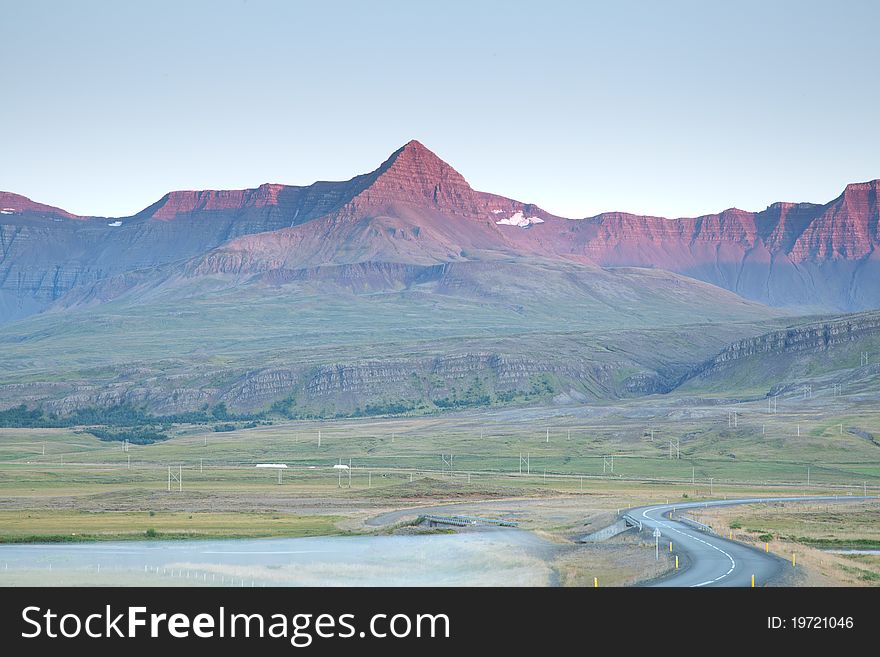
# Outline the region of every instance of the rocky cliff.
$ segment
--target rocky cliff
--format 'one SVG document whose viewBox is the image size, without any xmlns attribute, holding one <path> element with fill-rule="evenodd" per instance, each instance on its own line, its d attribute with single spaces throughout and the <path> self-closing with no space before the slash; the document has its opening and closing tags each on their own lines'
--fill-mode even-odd
<svg viewBox="0 0 880 657">
<path fill-rule="evenodd" d="M 796 370 L 803 372 L 804 376 L 816 376 L 826 371 L 848 370 L 861 363 L 862 351 L 880 341 L 880 313 L 869 311 L 818 322 L 804 324 L 740 340 L 731 344 L 712 358 L 694 367 L 678 384 L 698 385 L 700 381 L 739 379 L 762 381 L 769 387 L 780 386 L 779 380 L 788 377 Z"/>
<path fill-rule="evenodd" d="M 275 402 L 288 400 L 295 414 L 326 416 L 359 412 L 393 412 L 398 404 L 405 410 L 463 408 L 515 401 L 549 401 L 560 394 L 570 400 L 589 401 L 657 392 L 661 375 L 640 371 L 638 364 L 624 358 L 614 363 L 590 359 L 564 360 L 545 355 L 532 358 L 498 352 L 460 353 L 439 356 L 402 357 L 312 365 L 298 364 L 282 367 L 265 367 L 251 370 L 215 369 L 172 375 L 142 367 L 136 375 L 122 372 L 113 380 L 101 383 L 87 381 L 60 383 L 11 384 L 0 386 L 1 410 L 22 403 L 62 415 L 84 408 L 106 408 L 122 404 L 143 407 L 156 414 L 178 413 L 222 402 L 234 411 L 264 411 Z M 638 372 L 630 377 L 620 377 L 621 369 Z"/>
</svg>

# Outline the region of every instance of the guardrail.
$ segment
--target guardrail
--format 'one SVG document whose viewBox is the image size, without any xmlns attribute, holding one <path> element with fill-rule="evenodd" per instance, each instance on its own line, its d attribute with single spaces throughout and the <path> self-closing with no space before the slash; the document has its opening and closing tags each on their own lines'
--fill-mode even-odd
<svg viewBox="0 0 880 657">
<path fill-rule="evenodd" d="M 642 522 L 639 520 L 628 514 L 623 514 L 622 518 L 627 524 L 633 527 L 637 527 L 640 532 L 642 531 Z"/>
<path fill-rule="evenodd" d="M 675 516 L 674 519 L 684 523 L 693 527 L 701 531 L 714 534 L 715 532 L 711 527 L 687 516 L 682 515 L 680 516 Z"/>
</svg>

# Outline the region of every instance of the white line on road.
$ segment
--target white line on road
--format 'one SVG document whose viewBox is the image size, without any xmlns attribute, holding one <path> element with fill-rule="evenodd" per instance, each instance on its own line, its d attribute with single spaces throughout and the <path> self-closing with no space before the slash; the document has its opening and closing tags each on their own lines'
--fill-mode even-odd
<svg viewBox="0 0 880 657">
<path fill-rule="evenodd" d="M 678 534 L 685 536 L 708 546 L 724 555 L 730 560 L 731 566 L 727 572 L 712 580 L 708 580 L 704 582 L 692 585 L 692 587 L 699 587 L 714 583 L 730 575 L 736 567 L 736 561 L 731 555 L 722 549 L 710 543 L 687 532 L 683 532 L 658 519 L 651 518 L 648 514 L 648 510 L 644 510 L 642 514 L 644 518 Z"/>
</svg>

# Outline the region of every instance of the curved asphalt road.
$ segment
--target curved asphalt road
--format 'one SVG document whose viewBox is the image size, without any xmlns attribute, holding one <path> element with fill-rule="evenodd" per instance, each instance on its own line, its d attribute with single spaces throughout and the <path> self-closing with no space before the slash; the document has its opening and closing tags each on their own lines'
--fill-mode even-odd
<svg viewBox="0 0 880 657">
<path fill-rule="evenodd" d="M 870 497 L 851 497 L 815 496 L 791 498 L 752 498 L 678 504 L 668 504 L 630 509 L 624 515 L 650 531 L 657 529 L 661 531 L 660 550 L 672 540 L 675 551 L 688 555 L 688 567 L 648 585 L 667 587 L 701 587 L 710 586 L 747 587 L 751 585 L 751 576 L 755 574 L 755 585 L 760 586 L 772 580 L 786 564 L 786 560 L 758 549 L 705 532 L 683 522 L 667 518 L 669 512 L 693 508 L 779 502 L 826 501 L 841 502 L 874 499 Z"/>
</svg>

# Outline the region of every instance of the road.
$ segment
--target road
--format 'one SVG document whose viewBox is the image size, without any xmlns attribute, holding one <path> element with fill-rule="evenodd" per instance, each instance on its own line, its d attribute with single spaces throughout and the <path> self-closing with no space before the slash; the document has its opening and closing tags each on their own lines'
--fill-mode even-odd
<svg viewBox="0 0 880 657">
<path fill-rule="evenodd" d="M 668 549 L 669 542 L 673 541 L 674 551 L 687 555 L 687 567 L 648 585 L 667 587 L 703 587 L 707 586 L 746 587 L 751 586 L 751 576 L 755 575 L 755 585 L 760 586 L 773 580 L 787 564 L 786 560 L 758 549 L 706 532 L 678 520 L 667 518 L 669 512 L 697 508 L 763 503 L 823 501 L 836 502 L 861 501 L 878 498 L 849 496 L 814 496 L 790 498 L 781 497 L 737 499 L 677 504 L 667 504 L 629 509 L 624 515 L 633 521 L 641 523 L 643 529 L 660 531 L 660 549 Z"/>
</svg>

